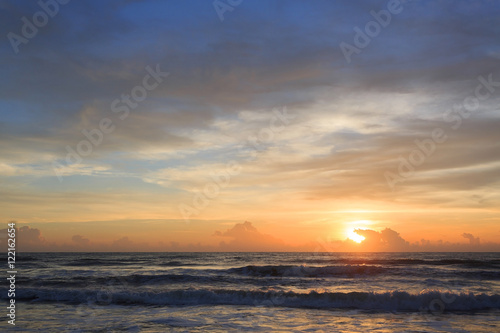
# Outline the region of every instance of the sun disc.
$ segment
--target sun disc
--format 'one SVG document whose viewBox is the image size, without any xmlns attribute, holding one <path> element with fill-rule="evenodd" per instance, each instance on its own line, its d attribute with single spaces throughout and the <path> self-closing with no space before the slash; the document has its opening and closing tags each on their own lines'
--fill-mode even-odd
<svg viewBox="0 0 500 333">
<path fill-rule="evenodd" d="M 352 229 L 353 230 L 349 231 L 348 236 L 349 239 L 357 243 L 361 243 L 364 239 L 365 241 L 365 237 L 362 236 L 358 234 Z"/>
</svg>

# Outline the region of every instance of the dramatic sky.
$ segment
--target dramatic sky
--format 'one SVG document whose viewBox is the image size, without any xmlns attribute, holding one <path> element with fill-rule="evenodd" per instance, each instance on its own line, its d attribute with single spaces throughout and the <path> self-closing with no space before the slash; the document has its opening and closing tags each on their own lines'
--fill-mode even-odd
<svg viewBox="0 0 500 333">
<path fill-rule="evenodd" d="M 500 4 L 496 1 L 330 1 L 191 1 L 64 1 L 44 0 L 46 11 L 36 1 L 0 1 L 0 221 L 16 220 L 29 249 L 72 250 L 351 250 L 354 246 L 366 250 L 421 250 L 500 249 L 500 207 Z"/>
</svg>

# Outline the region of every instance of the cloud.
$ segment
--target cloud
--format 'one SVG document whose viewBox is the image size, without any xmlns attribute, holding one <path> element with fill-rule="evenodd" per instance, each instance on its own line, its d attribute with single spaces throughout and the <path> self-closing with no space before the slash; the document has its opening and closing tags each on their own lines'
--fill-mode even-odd
<svg viewBox="0 0 500 333">
<path fill-rule="evenodd" d="M 84 252 L 101 251 L 109 252 L 130 251 L 159 251 L 160 249 L 151 244 L 139 243 L 132 241 L 126 236 L 109 243 L 96 243 L 87 238 L 80 235 L 72 235 L 70 243 L 61 242 L 59 243 L 47 241 L 43 235 L 41 230 L 37 228 L 33 228 L 29 226 L 16 227 L 16 250 L 20 252 L 76 252 L 80 251 Z M 0 230 L 0 246 L 7 247 L 7 237 L 2 237 L 7 235 L 7 228 Z"/>
<path fill-rule="evenodd" d="M 53 246 L 54 245 L 46 241 L 39 229 L 28 226 L 16 227 L 15 238 L 16 251 L 23 251 L 30 252 L 43 251 L 47 249 L 52 249 Z M 0 246 L 6 249 L 7 241 L 7 237 L 0 237 Z M 8 229 L 2 229 L 0 232 L 0 236 L 7 236 Z"/>
<path fill-rule="evenodd" d="M 423 239 L 419 242 L 411 243 L 407 241 L 397 232 L 389 228 L 386 228 L 380 231 L 369 229 L 355 229 L 354 232 L 366 238 L 359 244 L 350 239 L 342 241 L 333 241 L 320 243 L 319 251 L 338 251 L 385 252 L 456 252 L 479 251 L 489 252 L 500 251 L 500 243 L 496 243 L 490 242 L 481 244 L 479 239 L 468 233 L 463 233 L 461 236 L 469 240 L 469 244 L 461 243 L 453 243 L 441 240 L 433 241 Z"/>
<path fill-rule="evenodd" d="M 73 236 L 72 237 L 72 241 L 76 244 L 81 246 L 85 246 L 90 244 L 90 240 L 80 235 L 75 235 Z"/>
<path fill-rule="evenodd" d="M 45 243 L 45 239 L 41 234 L 40 230 L 35 228 L 31 228 L 28 226 L 24 226 L 18 229 L 18 234 L 17 234 L 19 238 L 23 243 L 31 245 L 36 244 L 41 244 Z"/>
<path fill-rule="evenodd" d="M 253 226 L 251 222 L 245 221 L 245 222 L 237 224 L 223 232 L 216 231 L 213 236 L 222 237 L 226 237 L 230 239 L 228 243 L 224 241 L 220 243 L 218 248 L 223 251 L 285 251 L 290 250 L 290 246 L 287 245 L 281 240 L 269 235 L 261 233 Z"/>
<path fill-rule="evenodd" d="M 469 240 L 471 246 L 472 245 L 480 245 L 480 239 L 479 237 L 477 238 L 472 235 L 473 234 L 467 233 L 463 233 L 462 236 L 463 237 Z"/>
<path fill-rule="evenodd" d="M 362 243 L 362 247 L 368 249 L 373 249 L 373 251 L 405 251 L 410 250 L 409 243 L 402 238 L 399 233 L 389 228 L 385 228 L 385 229 L 379 232 L 373 230 L 367 229 L 355 229 L 354 232 L 366 238 Z"/>
<path fill-rule="evenodd" d="M 12 65 L 2 67 L 0 78 L 4 88 L 0 92 L 0 158 L 1 196 L 7 199 L 4 214 L 29 221 L 32 216 L 62 221 L 70 218 L 73 211 L 85 211 L 102 190 L 97 184 L 90 190 L 80 183 L 69 187 L 67 178 L 81 176 L 82 183 L 116 181 L 105 187 L 134 198 L 134 211 L 153 209 L 149 205 L 167 186 L 176 195 L 161 197 L 169 214 L 175 214 L 178 194 L 187 193 L 194 185 L 208 181 L 207 165 L 215 168 L 233 158 L 245 166 L 245 172 L 233 182 L 246 197 L 256 192 L 250 201 L 269 195 L 281 196 L 284 188 L 301 200 L 327 200 L 352 199 L 390 201 L 394 198 L 383 177 L 385 171 L 397 168 L 397 157 L 409 155 L 415 138 L 425 138 L 434 127 L 451 125 L 442 121 L 442 114 L 476 88 L 478 76 L 493 73 L 493 81 L 498 82 L 498 33 L 495 23 L 500 11 L 498 4 L 449 0 L 431 3 L 410 1 L 386 29 L 347 65 L 338 46 L 341 41 L 353 42 L 353 27 L 365 25 L 371 10 L 379 11 L 384 4 L 288 1 L 285 7 L 282 2 L 254 1 L 229 14 L 224 25 L 219 22 L 210 2 L 180 2 L 176 5 L 155 1 L 108 1 L 104 6 L 98 1 L 73 2 L 60 8 L 60 13 L 15 55 L 8 42 L 1 44 L 0 62 Z M 487 195 L 500 179 L 498 160 L 499 125 L 498 90 L 456 131 L 448 131 L 449 139 L 418 169 L 417 176 L 402 184 L 397 200 L 408 204 L 441 203 L 452 206 L 495 209 L 500 206 L 499 195 Z M 234 148 L 262 128 L 257 114 L 283 104 L 300 115 L 250 167 Z M 74 147 L 84 137 L 81 131 L 96 128 L 103 117 L 113 117 L 117 127 L 78 167 L 65 169 L 65 184 L 58 184 L 51 162 L 64 160 L 66 144 Z M 110 110 L 110 103 L 141 83 L 145 66 L 158 64 L 171 75 L 121 123 Z M 30 18 L 40 7 L 34 2 L 10 2 L 1 9 L 4 31 L 20 32 L 23 16 Z M 81 199 L 71 201 L 71 209 L 61 211 L 59 199 L 69 192 Z M 137 178 L 150 183 L 151 187 L 137 188 Z M 464 197 L 460 192 L 472 189 L 477 193 Z M 124 203 L 118 198 L 108 206 Z M 21 209 L 30 203 L 29 214 Z"/>
</svg>

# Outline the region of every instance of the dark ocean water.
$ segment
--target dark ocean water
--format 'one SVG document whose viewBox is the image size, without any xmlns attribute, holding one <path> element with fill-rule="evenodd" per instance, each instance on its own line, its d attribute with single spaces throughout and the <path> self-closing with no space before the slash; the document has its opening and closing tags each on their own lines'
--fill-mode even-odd
<svg viewBox="0 0 500 333">
<path fill-rule="evenodd" d="M 291 332 L 314 331 L 337 332 L 500 332 L 500 253 L 24 253 L 17 256 L 16 296 L 17 312 L 16 331 L 77 332 L 207 332 L 274 331 Z M 7 292 L 4 287 L 1 298 L 7 301 Z M 6 318 L 1 327 L 8 327 Z"/>
</svg>

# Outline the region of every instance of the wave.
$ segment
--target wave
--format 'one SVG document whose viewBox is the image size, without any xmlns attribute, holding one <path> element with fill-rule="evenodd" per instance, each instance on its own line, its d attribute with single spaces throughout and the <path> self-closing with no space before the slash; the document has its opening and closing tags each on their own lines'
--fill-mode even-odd
<svg viewBox="0 0 500 333">
<path fill-rule="evenodd" d="M 137 259 L 133 260 L 129 259 L 125 260 L 113 259 L 101 259 L 83 258 L 81 259 L 65 262 L 58 263 L 63 266 L 76 267 L 108 266 L 126 266 L 137 265 L 142 266 L 151 264 L 151 261 L 147 261 L 143 259 Z M 203 263 L 197 264 L 197 263 L 178 261 L 172 260 L 174 261 L 160 262 L 152 263 L 159 266 L 171 267 L 190 266 L 203 266 Z"/>
<path fill-rule="evenodd" d="M 315 292 L 303 293 L 278 291 L 242 290 L 178 290 L 162 292 L 142 292 L 116 291 L 104 289 L 100 291 L 95 290 L 53 289 L 27 289 L 20 290 L 16 298 L 21 301 L 33 300 L 44 302 L 67 302 L 91 305 L 162 305 L 180 306 L 201 305 L 237 305 L 332 309 L 337 308 L 389 311 L 430 311 L 434 312 L 451 311 L 471 311 L 493 309 L 500 309 L 500 295 L 495 295 L 464 293 L 457 294 L 438 291 L 429 291 L 418 294 L 412 294 L 402 291 L 395 291 L 382 293 L 364 292 L 351 292 L 347 293 L 335 292 Z M 2 293 L 2 298 L 6 296 Z"/>
<path fill-rule="evenodd" d="M 123 275 L 96 277 L 91 276 L 85 277 L 79 276 L 63 279 L 59 278 L 41 279 L 34 279 L 20 278 L 19 280 L 23 285 L 33 287 L 43 287 L 56 286 L 61 288 L 68 287 L 81 287 L 83 288 L 94 285 L 106 285 L 110 286 L 117 285 L 128 285 L 137 286 L 163 284 L 182 283 L 189 283 L 193 284 L 225 282 L 226 283 L 250 283 L 254 280 L 246 279 L 238 279 L 227 276 L 216 275 L 212 276 L 200 276 L 185 274 L 156 274 L 152 275 L 140 274 L 134 274 L 130 275 Z"/>
<path fill-rule="evenodd" d="M 84 288 L 94 285 L 126 285 L 137 286 L 177 284 L 186 284 L 196 285 L 205 284 L 216 285 L 225 284 L 263 286 L 289 286 L 298 284 L 319 283 L 318 279 L 332 282 L 336 279 L 355 281 L 360 278 L 366 279 L 393 278 L 406 278 L 410 276 L 415 278 L 432 276 L 443 279 L 454 279 L 459 276 L 466 281 L 495 281 L 500 280 L 500 271 L 488 270 L 458 270 L 434 271 L 430 274 L 428 269 L 421 269 L 415 270 L 388 268 L 376 266 L 329 266 L 321 267 L 299 266 L 248 266 L 225 269 L 191 269 L 187 268 L 178 273 L 158 272 L 152 274 L 133 272 L 129 274 L 102 274 L 91 270 L 81 271 L 85 275 L 78 275 L 76 271 L 69 272 L 61 271 L 55 276 L 44 275 L 32 277 L 19 276 L 19 282 L 28 287 L 45 287 L 74 288 L 79 287 Z"/>
<path fill-rule="evenodd" d="M 308 259 L 304 260 L 304 263 L 309 264 L 338 264 L 361 265 L 372 265 L 395 266 L 409 266 L 418 265 L 441 266 L 455 265 L 467 267 L 478 268 L 482 267 L 485 268 L 496 268 L 500 267 L 500 260 L 487 260 L 465 259 L 431 259 L 433 260 L 425 259 L 352 259 L 343 259 L 321 258 L 317 258 L 313 259 Z"/>
<path fill-rule="evenodd" d="M 85 258 L 80 258 L 80 259 L 69 261 L 62 261 L 58 263 L 63 266 L 77 267 L 84 266 L 82 267 L 99 266 L 122 266 L 137 265 L 144 264 L 145 261 L 142 259 L 135 259 L 133 260 L 129 259 L 125 260 L 113 259 L 107 259 Z"/>
<path fill-rule="evenodd" d="M 62 266 L 76 267 L 81 266 L 89 267 L 94 266 L 110 266 L 153 265 L 169 267 L 184 266 L 200 266 L 207 265 L 207 261 L 214 265 L 221 262 L 211 257 L 207 258 L 194 255 L 180 254 L 164 256 L 153 256 L 147 255 L 135 256 L 131 254 L 89 254 L 85 257 L 80 253 L 76 259 L 74 254 L 66 254 L 49 257 L 48 253 L 33 254 L 20 253 L 18 258 L 20 262 L 25 263 L 39 264 L 46 261 L 49 258 L 52 263 Z M 478 268 L 496 269 L 500 268 L 500 259 L 488 258 L 477 259 L 471 258 L 361 258 L 339 258 L 332 255 L 321 255 L 302 257 L 295 257 L 291 260 L 286 259 L 280 262 L 284 265 L 295 265 L 299 264 L 308 265 L 317 265 L 321 266 L 328 265 L 333 266 L 337 265 L 366 266 L 399 267 L 410 266 L 456 266 L 480 269 Z M 243 256 L 235 256 L 230 259 L 245 262 L 247 258 Z M 270 257 L 253 255 L 251 259 L 269 259 Z M 274 259 L 271 263 L 277 263 Z"/>
<path fill-rule="evenodd" d="M 170 274 L 132 274 L 130 275 L 100 276 L 77 276 L 65 278 L 43 278 L 29 279 L 25 277 L 18 278 L 19 283 L 26 287 L 33 287 L 44 288 L 48 287 L 63 288 L 87 288 L 94 285 L 113 286 L 126 286 L 141 287 L 145 286 L 182 285 L 190 284 L 190 286 L 199 285 L 219 285 L 223 284 L 228 285 L 243 285 L 263 287 L 267 287 L 274 286 L 278 288 L 283 287 L 293 286 L 297 284 L 297 280 L 293 278 L 281 277 L 272 277 L 262 278 L 249 276 L 213 275 Z"/>
<path fill-rule="evenodd" d="M 325 277 L 346 276 L 373 275 L 385 273 L 388 269 L 383 267 L 375 266 L 356 265 L 356 266 L 347 265 L 343 266 L 325 266 L 321 267 L 282 265 L 278 266 L 271 265 L 269 266 L 247 266 L 236 268 L 232 268 L 227 270 L 228 273 L 240 274 L 242 275 L 264 277 L 268 276 L 279 277 Z"/>
</svg>

